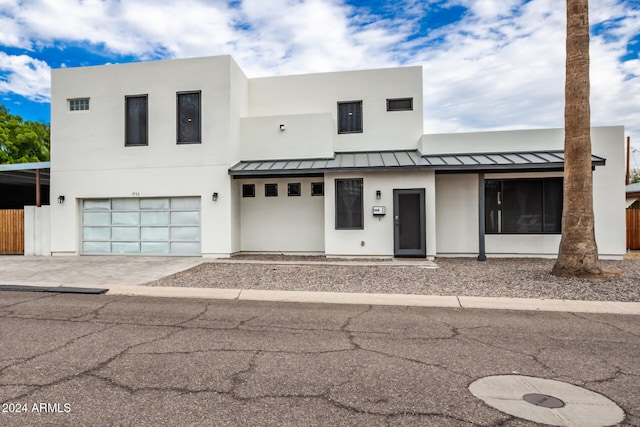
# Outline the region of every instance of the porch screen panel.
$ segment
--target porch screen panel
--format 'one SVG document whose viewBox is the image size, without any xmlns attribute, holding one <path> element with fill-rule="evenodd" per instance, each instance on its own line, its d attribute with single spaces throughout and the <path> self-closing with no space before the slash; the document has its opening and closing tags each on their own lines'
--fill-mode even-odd
<svg viewBox="0 0 640 427">
<path fill-rule="evenodd" d="M 420 215 L 421 211 L 420 207 L 420 194 L 399 194 L 399 210 L 402 216 L 399 227 L 399 249 L 415 249 L 421 247 L 420 225 L 421 221 Z"/>
<path fill-rule="evenodd" d="M 487 234 L 557 234 L 561 232 L 561 223 L 563 204 L 563 178 L 548 178 L 534 179 L 524 178 L 522 179 L 494 180 L 487 180 L 485 184 L 485 225 Z"/>
<path fill-rule="evenodd" d="M 562 214 L 563 206 L 563 179 L 550 179 L 544 181 L 544 233 L 560 233 L 561 231 Z"/>
<path fill-rule="evenodd" d="M 521 181 L 503 181 L 503 232 L 508 233 L 541 233 L 543 229 L 542 194 L 542 181 L 538 180 L 523 180 Z"/>
</svg>

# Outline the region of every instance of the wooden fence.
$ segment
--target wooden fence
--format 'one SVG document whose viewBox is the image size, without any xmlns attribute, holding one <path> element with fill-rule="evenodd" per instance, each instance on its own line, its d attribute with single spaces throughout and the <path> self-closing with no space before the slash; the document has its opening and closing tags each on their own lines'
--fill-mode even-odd
<svg viewBox="0 0 640 427">
<path fill-rule="evenodd" d="M 24 210 L 0 210 L 0 255 L 15 255 L 24 253 Z"/>
<path fill-rule="evenodd" d="M 627 248 L 632 250 L 636 250 L 640 249 L 640 209 L 626 209 L 626 218 L 627 240 Z"/>
</svg>

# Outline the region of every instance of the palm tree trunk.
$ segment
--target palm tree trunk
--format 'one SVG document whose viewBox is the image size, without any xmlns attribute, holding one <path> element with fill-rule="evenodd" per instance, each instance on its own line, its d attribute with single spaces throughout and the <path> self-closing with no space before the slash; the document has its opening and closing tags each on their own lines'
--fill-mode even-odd
<svg viewBox="0 0 640 427">
<path fill-rule="evenodd" d="M 565 152 L 562 230 L 562 237 L 556 262 L 552 270 L 553 275 L 577 277 L 603 274 L 598 265 L 598 253 L 595 239 L 593 205 L 593 186 L 591 156 L 590 117 L 589 42 L 588 0 L 567 0 L 566 74 L 565 89 L 565 133 L 564 148 Z"/>
</svg>

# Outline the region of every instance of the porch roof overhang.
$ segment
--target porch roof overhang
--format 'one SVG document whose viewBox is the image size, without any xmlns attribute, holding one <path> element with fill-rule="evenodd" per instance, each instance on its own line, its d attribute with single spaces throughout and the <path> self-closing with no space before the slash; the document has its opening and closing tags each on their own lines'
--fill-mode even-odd
<svg viewBox="0 0 640 427">
<path fill-rule="evenodd" d="M 21 185 L 36 185 L 36 170 L 40 170 L 40 181 L 41 185 L 49 185 L 50 175 L 50 162 L 39 162 L 35 163 L 0 164 L 0 184 Z"/>
<path fill-rule="evenodd" d="M 564 154 L 563 150 L 549 151 L 437 154 L 422 155 L 418 150 L 398 150 L 388 151 L 339 152 L 332 158 L 265 160 L 241 161 L 233 165 L 229 170 L 229 174 L 235 178 L 284 176 L 316 176 L 331 172 L 367 172 L 421 170 L 433 170 L 440 173 L 472 172 L 549 171 L 562 171 L 564 167 Z M 606 159 L 592 154 L 592 167 L 605 165 Z"/>
</svg>

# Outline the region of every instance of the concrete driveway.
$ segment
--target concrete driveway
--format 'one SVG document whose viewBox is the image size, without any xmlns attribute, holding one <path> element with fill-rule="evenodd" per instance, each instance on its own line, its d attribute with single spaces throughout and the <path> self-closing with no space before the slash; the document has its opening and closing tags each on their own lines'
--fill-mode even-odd
<svg viewBox="0 0 640 427">
<path fill-rule="evenodd" d="M 205 262 L 205 259 L 198 257 L 144 257 L 122 256 L 75 256 L 53 257 L 0 256 L 0 284 L 17 285 L 39 285 L 48 286 L 73 285 L 82 286 L 139 285 L 188 269 Z"/>
</svg>

